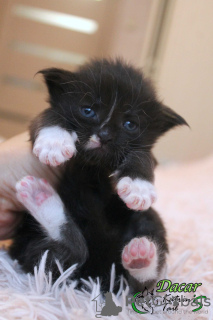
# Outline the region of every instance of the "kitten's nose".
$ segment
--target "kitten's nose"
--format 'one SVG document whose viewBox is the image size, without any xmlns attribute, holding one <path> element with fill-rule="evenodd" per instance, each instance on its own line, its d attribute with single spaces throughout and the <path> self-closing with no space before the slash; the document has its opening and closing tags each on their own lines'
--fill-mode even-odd
<svg viewBox="0 0 213 320">
<path fill-rule="evenodd" d="M 103 128 L 99 131 L 98 135 L 102 143 L 106 143 L 112 140 L 112 136 L 108 128 Z"/>
</svg>

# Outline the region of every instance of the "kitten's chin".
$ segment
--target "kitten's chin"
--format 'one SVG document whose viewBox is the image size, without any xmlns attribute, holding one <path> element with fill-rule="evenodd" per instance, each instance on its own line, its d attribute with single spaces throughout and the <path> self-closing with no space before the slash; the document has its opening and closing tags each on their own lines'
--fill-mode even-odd
<svg viewBox="0 0 213 320">
<path fill-rule="evenodd" d="M 106 145 L 100 145 L 98 146 L 94 146 L 91 148 L 86 148 L 85 150 L 88 156 L 90 154 L 96 156 L 108 156 L 110 153 L 109 147 Z"/>
<path fill-rule="evenodd" d="M 79 151 L 79 156 L 81 156 L 84 162 L 88 164 L 106 167 L 110 167 L 112 164 L 114 167 L 114 153 L 113 155 L 111 151 L 110 153 L 110 148 L 106 145 L 102 145 L 99 147 L 89 149 L 84 148 L 83 150 Z"/>
</svg>

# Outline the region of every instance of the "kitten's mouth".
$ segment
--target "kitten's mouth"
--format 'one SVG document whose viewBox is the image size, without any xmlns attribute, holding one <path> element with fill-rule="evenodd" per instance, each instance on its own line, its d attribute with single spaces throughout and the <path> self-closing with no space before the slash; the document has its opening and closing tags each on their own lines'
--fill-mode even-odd
<svg viewBox="0 0 213 320">
<path fill-rule="evenodd" d="M 82 154 L 87 163 L 98 165 L 106 166 L 113 165 L 116 161 L 117 163 L 119 157 L 115 156 L 115 150 L 112 145 L 110 141 L 107 143 L 102 142 L 100 138 L 96 135 L 94 134 L 88 139 L 86 143 L 81 146 L 84 147 L 80 150 L 79 154 Z"/>
<path fill-rule="evenodd" d="M 86 142 L 85 149 L 87 150 L 94 149 L 102 147 L 102 145 L 98 136 L 94 134 L 95 135 L 92 135 L 87 143 Z"/>
<path fill-rule="evenodd" d="M 108 143 L 103 143 L 98 136 L 94 134 L 94 135 L 91 136 L 87 142 L 84 147 L 84 151 L 85 150 L 87 155 L 84 155 L 90 159 L 103 159 L 100 161 L 105 161 L 107 158 L 109 162 L 109 158 L 111 155 L 111 151 Z"/>
</svg>

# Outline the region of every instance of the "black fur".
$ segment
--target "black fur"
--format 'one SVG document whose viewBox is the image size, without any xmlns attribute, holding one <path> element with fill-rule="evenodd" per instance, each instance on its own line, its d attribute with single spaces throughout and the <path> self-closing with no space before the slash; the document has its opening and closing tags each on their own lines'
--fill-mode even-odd
<svg viewBox="0 0 213 320">
<path fill-rule="evenodd" d="M 57 190 L 65 206 L 68 222 L 63 230 L 63 239 L 60 244 L 48 239 L 36 221 L 27 213 L 22 225 L 15 236 L 13 245 L 10 250 L 11 256 L 19 260 L 24 270 L 28 272 L 33 272 L 33 268 L 45 250 L 50 250 L 48 263 L 53 270 L 56 278 L 58 274 L 54 262 L 55 256 L 66 268 L 78 261 L 79 266 L 75 274 L 76 278 L 84 278 L 101 276 L 104 290 L 108 290 L 108 280 L 112 263 L 116 264 L 117 275 L 124 274 L 134 289 L 141 289 L 144 284 L 140 284 L 128 274 L 121 264 L 121 253 L 124 246 L 134 237 L 148 236 L 159 247 L 159 272 L 165 263 L 165 255 L 168 250 L 164 226 L 158 214 L 151 208 L 145 212 L 137 212 L 128 209 L 115 192 L 114 185 L 120 178 L 126 176 L 153 181 L 153 173 L 155 162 L 151 152 L 152 147 L 159 137 L 170 129 L 178 125 L 186 124 L 185 120 L 158 100 L 150 82 L 146 79 L 140 71 L 120 61 L 101 60 L 92 62 L 82 67 L 75 73 L 53 68 L 40 71 L 44 78 L 49 91 L 50 107 L 37 117 L 33 122 L 30 129 L 32 144 L 33 144 L 41 128 L 54 125 L 60 126 L 71 132 L 75 130 L 79 139 L 77 146 L 77 155 L 64 165 L 64 173 Z M 103 148 L 85 151 L 84 146 L 92 134 L 98 134 L 103 144 Z M 97 114 L 97 118 L 83 118 L 79 110 L 85 106 L 90 106 Z M 136 129 L 132 131 L 126 131 L 122 124 L 127 120 L 136 124 Z M 100 129 L 100 125 L 107 117 L 113 105 L 114 109 L 110 121 Z M 108 177 L 115 172 L 115 176 Z"/>
</svg>

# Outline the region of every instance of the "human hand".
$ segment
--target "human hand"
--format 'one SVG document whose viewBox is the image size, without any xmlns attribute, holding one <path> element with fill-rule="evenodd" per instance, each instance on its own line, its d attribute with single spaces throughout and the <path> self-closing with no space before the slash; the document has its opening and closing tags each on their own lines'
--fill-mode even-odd
<svg viewBox="0 0 213 320">
<path fill-rule="evenodd" d="M 33 154 L 31 150 L 31 144 L 29 140 L 29 136 L 27 132 L 25 132 L 1 143 L 0 144 L 0 241 L 12 237 L 15 230 L 22 218 L 21 212 L 24 208 L 19 202 L 16 197 L 16 193 L 15 186 L 17 181 L 27 175 L 31 175 L 48 180 L 51 185 L 56 186 L 61 173 L 62 168 L 52 168 L 41 163 L 39 161 Z"/>
</svg>

